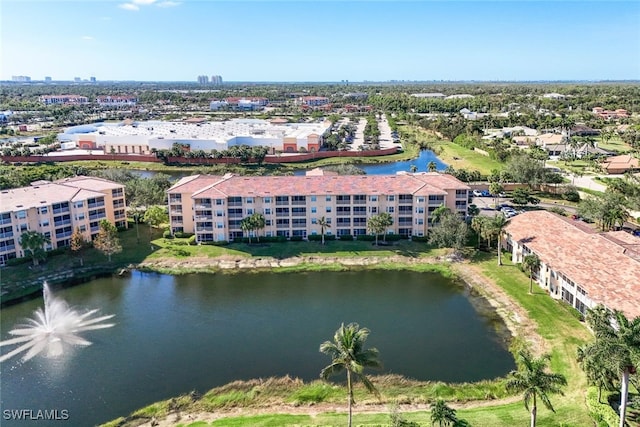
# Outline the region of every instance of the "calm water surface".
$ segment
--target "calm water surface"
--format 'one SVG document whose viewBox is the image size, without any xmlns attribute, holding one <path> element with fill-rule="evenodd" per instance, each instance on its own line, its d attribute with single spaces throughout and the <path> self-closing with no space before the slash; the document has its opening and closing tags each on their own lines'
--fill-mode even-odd
<svg viewBox="0 0 640 427">
<path fill-rule="evenodd" d="M 491 316 L 481 315 L 468 298 L 465 288 L 438 275 L 400 271 L 367 271 L 282 274 L 192 275 L 178 277 L 135 272 L 128 278 L 107 278 L 53 293 L 77 308 L 100 308 L 102 314 L 115 314 L 116 327 L 83 334 L 94 344 L 88 347 L 73 349 L 57 360 L 39 356 L 23 364 L 16 358 L 1 364 L 1 409 L 68 409 L 71 425 L 84 426 L 107 421 L 159 400 L 196 390 L 201 392 L 236 379 L 289 375 L 307 380 L 315 379 L 331 359 L 317 351 L 320 343 L 331 338 L 341 322 L 356 322 L 372 330 L 368 344 L 379 348 L 385 371 L 423 380 L 472 381 L 504 375 L 515 366 L 503 340 L 495 331 Z M 6 340 L 8 331 L 43 303 L 38 299 L 1 309 L 1 337 Z M 27 425 L 3 420 L 2 425 Z"/>
</svg>

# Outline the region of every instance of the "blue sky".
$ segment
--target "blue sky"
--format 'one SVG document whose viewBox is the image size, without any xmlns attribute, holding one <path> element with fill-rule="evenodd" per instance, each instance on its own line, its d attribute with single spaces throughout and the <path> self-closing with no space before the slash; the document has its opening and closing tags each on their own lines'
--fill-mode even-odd
<svg viewBox="0 0 640 427">
<path fill-rule="evenodd" d="M 38 81 L 49 75 L 58 80 L 95 76 L 99 80 L 195 81 L 197 74 L 220 75 L 227 81 L 294 81 L 479 80 L 595 80 L 640 79 L 640 1 L 554 1 L 420 1 L 402 2 L 380 1 L 261 1 L 149 0 L 109 1 L 3 0 L 0 4 L 0 79 L 10 79 L 12 75 L 27 75 Z"/>
</svg>

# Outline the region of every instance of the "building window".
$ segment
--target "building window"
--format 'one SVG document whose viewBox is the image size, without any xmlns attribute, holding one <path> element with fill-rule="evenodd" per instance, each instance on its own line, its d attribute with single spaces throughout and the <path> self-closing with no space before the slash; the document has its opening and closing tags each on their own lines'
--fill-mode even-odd
<svg viewBox="0 0 640 427">
<path fill-rule="evenodd" d="M 311 195 L 313 196 L 309 196 L 311 197 L 311 201 L 314 202 L 316 202 L 316 197 L 315 195 Z"/>
<path fill-rule="evenodd" d="M 325 198 L 326 201 L 330 202 L 331 200 L 331 196 L 327 195 Z"/>
<path fill-rule="evenodd" d="M 316 213 L 317 209 L 315 206 L 313 207 L 311 207 L 311 213 Z"/>
<path fill-rule="evenodd" d="M 424 208 L 422 207 L 417 207 L 416 209 L 416 213 L 421 214 L 425 213 L 424 212 Z"/>
<path fill-rule="evenodd" d="M 253 202 L 253 197 L 248 197 L 245 199 L 245 203 L 250 204 L 254 203 Z"/>
<path fill-rule="evenodd" d="M 377 202 L 378 200 L 378 196 L 376 195 L 372 195 L 374 196 L 370 196 L 369 200 L 373 202 Z"/>
<path fill-rule="evenodd" d="M 42 214 L 47 214 L 48 212 L 48 207 L 42 207 L 41 209 L 40 207 L 39 213 Z"/>
<path fill-rule="evenodd" d="M 311 218 L 311 223 L 313 224 L 317 224 L 317 218 L 313 217 L 315 218 Z"/>
<path fill-rule="evenodd" d="M 25 219 L 26 217 L 26 212 L 25 210 L 21 210 L 16 213 L 16 218 L 19 219 Z"/>
<path fill-rule="evenodd" d="M 395 201 L 395 197 L 394 195 L 391 195 L 387 196 L 387 201 Z"/>
<path fill-rule="evenodd" d="M 271 215 L 271 208 L 265 208 L 264 210 L 264 214 L 267 215 Z"/>
<path fill-rule="evenodd" d="M 263 202 L 266 204 L 270 204 L 271 202 L 271 197 L 264 197 Z"/>
<path fill-rule="evenodd" d="M 424 203 L 425 199 L 424 197 L 418 197 L 418 203 Z"/>
<path fill-rule="evenodd" d="M 247 209 L 247 215 L 252 215 L 254 213 L 254 209 Z"/>
<path fill-rule="evenodd" d="M 76 209 L 80 209 L 84 207 L 84 202 L 82 201 L 80 201 L 75 203 L 75 207 Z"/>
<path fill-rule="evenodd" d="M 387 212 L 390 213 L 394 213 L 394 208 L 393 206 L 389 206 L 388 208 L 387 206 Z"/>
<path fill-rule="evenodd" d="M 332 207 L 331 206 L 327 206 L 326 208 L 326 212 L 329 213 L 332 211 Z"/>
<path fill-rule="evenodd" d="M 218 205 L 224 205 L 224 199 L 215 199 L 215 204 Z"/>
</svg>

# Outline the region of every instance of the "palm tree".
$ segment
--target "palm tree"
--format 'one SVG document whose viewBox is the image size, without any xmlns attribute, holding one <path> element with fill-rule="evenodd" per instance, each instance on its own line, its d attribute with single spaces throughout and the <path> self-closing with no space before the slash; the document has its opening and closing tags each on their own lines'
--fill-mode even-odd
<svg viewBox="0 0 640 427">
<path fill-rule="evenodd" d="M 545 406 L 553 412 L 555 412 L 548 395 L 557 393 L 562 394 L 561 387 L 567 384 L 566 378 L 561 374 L 552 373 L 546 372 L 547 366 L 551 356 L 547 353 L 539 358 L 535 358 L 526 350 L 520 350 L 518 354 L 518 370 L 510 373 L 506 385 L 506 389 L 518 392 L 523 392 L 523 398 L 525 407 L 528 411 L 532 400 L 531 411 L 531 427 L 535 427 L 536 423 L 537 407 L 538 396 Z"/>
<path fill-rule="evenodd" d="M 431 405 L 431 421 L 432 425 L 436 425 L 436 424 L 440 427 L 449 426 L 453 426 L 457 425 L 459 421 L 456 415 L 456 411 L 448 406 L 443 399 L 439 399 Z"/>
<path fill-rule="evenodd" d="M 33 266 L 38 266 L 40 261 L 46 259 L 46 252 L 44 249 L 45 244 L 51 243 L 51 239 L 44 234 L 33 230 L 29 230 L 22 233 L 19 239 L 19 242 L 23 249 L 25 255 L 30 255 L 32 258 Z"/>
<path fill-rule="evenodd" d="M 481 240 L 485 235 L 484 229 L 486 228 L 488 217 L 481 216 L 477 216 L 472 218 L 471 224 L 471 228 L 475 231 L 478 237 L 478 249 L 480 246 Z"/>
<path fill-rule="evenodd" d="M 502 266 L 501 253 L 502 249 L 501 244 L 501 240 L 504 229 L 508 222 L 508 220 L 502 215 L 495 215 L 490 225 L 497 236 L 498 265 L 498 266 Z"/>
<path fill-rule="evenodd" d="M 431 219 L 432 225 L 433 225 L 439 222 L 442 216 L 446 214 L 446 213 L 450 213 L 450 209 L 443 204 L 441 204 L 441 205 L 434 209 L 434 210 L 431 215 Z"/>
<path fill-rule="evenodd" d="M 410 172 L 412 173 L 416 173 L 418 169 L 416 165 L 411 165 L 410 168 Z"/>
<path fill-rule="evenodd" d="M 318 225 L 320 226 L 321 230 L 321 244 L 324 245 L 325 243 L 324 237 L 325 233 L 325 229 L 329 228 L 331 227 L 329 223 L 324 216 L 323 216 L 318 219 Z"/>
<path fill-rule="evenodd" d="M 499 194 L 504 191 L 504 188 L 500 182 L 491 182 L 489 185 L 489 191 L 494 197 L 494 204 L 497 209 L 498 202 L 497 204 L 497 199 Z"/>
<path fill-rule="evenodd" d="M 577 360 L 585 373 L 589 384 L 598 387 L 598 402 L 601 403 L 601 397 L 603 388 L 608 391 L 614 391 L 616 388 L 615 383 L 617 379 L 617 372 L 608 365 L 608 354 L 602 346 L 597 346 L 592 344 L 588 344 L 578 348 L 577 353 Z"/>
<path fill-rule="evenodd" d="M 437 170 L 437 165 L 434 161 L 430 161 L 427 166 L 428 172 L 436 172 Z"/>
<path fill-rule="evenodd" d="M 540 260 L 536 254 L 531 254 L 524 257 L 523 262 L 523 269 L 529 271 L 530 283 L 529 294 L 533 294 L 533 272 L 540 267 Z"/>
<path fill-rule="evenodd" d="M 248 243 L 251 244 L 251 232 L 253 229 L 253 225 L 251 219 L 251 217 L 244 217 L 240 222 L 240 227 L 244 235 L 246 232 L 246 234 L 248 238 Z"/>
<path fill-rule="evenodd" d="M 628 393 L 629 375 L 635 373 L 640 363 L 640 316 L 629 321 L 624 314 L 618 310 L 612 311 L 600 306 L 587 312 L 587 322 L 595 334 L 595 342 L 586 346 L 585 353 L 596 355 L 605 366 L 621 375 L 620 427 L 624 427 L 625 423 Z"/>
<path fill-rule="evenodd" d="M 330 376 L 346 371 L 347 377 L 348 403 L 348 426 L 351 427 L 352 423 L 352 406 L 354 403 L 352 381 L 359 379 L 365 386 L 368 391 L 379 397 L 379 392 L 363 372 L 366 367 L 381 368 L 381 363 L 378 359 L 378 350 L 374 348 L 364 350 L 365 342 L 370 332 L 368 328 L 360 328 L 357 323 L 351 323 L 346 326 L 343 323 L 340 328 L 335 332 L 333 341 L 326 341 L 320 345 L 319 351 L 329 355 L 332 359 L 331 364 L 322 369 L 320 376 L 323 380 L 327 380 Z"/>
<path fill-rule="evenodd" d="M 259 235 L 258 230 L 260 230 L 264 229 L 266 225 L 266 221 L 264 215 L 263 215 L 259 213 L 255 213 L 250 216 L 252 228 L 256 231 L 256 238 L 259 243 Z"/>
</svg>

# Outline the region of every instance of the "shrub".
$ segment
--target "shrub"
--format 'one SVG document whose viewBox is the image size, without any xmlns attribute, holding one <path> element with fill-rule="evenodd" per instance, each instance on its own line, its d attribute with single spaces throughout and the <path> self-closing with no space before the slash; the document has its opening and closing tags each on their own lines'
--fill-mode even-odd
<svg viewBox="0 0 640 427">
<path fill-rule="evenodd" d="M 225 246 L 230 244 L 230 242 L 225 240 L 221 240 L 223 241 L 204 241 L 199 243 L 202 245 L 206 245 L 221 246 Z"/>
<path fill-rule="evenodd" d="M 20 258 L 14 258 L 6 260 L 6 265 L 9 266 L 15 266 L 24 264 L 32 262 L 32 261 L 31 257 L 24 257 Z"/>
<path fill-rule="evenodd" d="M 196 240 L 196 236 L 195 235 L 191 235 L 188 239 L 187 241 L 189 245 L 195 245 L 197 244 Z"/>
<path fill-rule="evenodd" d="M 424 242 L 424 243 L 428 242 L 428 236 L 412 236 L 411 239 L 412 241 L 417 242 Z"/>
<path fill-rule="evenodd" d="M 564 216 L 568 216 L 568 212 L 564 209 L 563 208 L 554 206 L 554 207 L 549 208 L 548 210 L 554 213 Z"/>
<path fill-rule="evenodd" d="M 163 232 L 163 238 L 168 239 L 173 239 L 174 237 L 169 230 L 167 230 Z"/>
<path fill-rule="evenodd" d="M 354 236 L 350 235 L 342 235 L 338 238 L 342 241 L 352 241 L 354 240 Z"/>
<path fill-rule="evenodd" d="M 302 241 L 303 239 L 303 237 L 301 236 L 291 236 L 290 239 L 292 241 Z"/>
<path fill-rule="evenodd" d="M 309 235 L 308 238 L 309 241 L 321 241 L 322 239 L 321 235 Z M 325 235 L 324 238 L 325 241 L 329 241 L 336 240 L 336 236 L 334 235 Z"/>
<path fill-rule="evenodd" d="M 611 406 L 605 403 L 598 402 L 597 391 L 597 387 L 589 387 L 587 394 L 587 406 L 591 417 L 597 422 L 599 427 L 612 426 L 617 426 L 619 423 L 619 417 Z"/>
<path fill-rule="evenodd" d="M 189 238 L 194 235 L 193 233 L 177 232 L 173 235 L 177 238 Z"/>
</svg>

